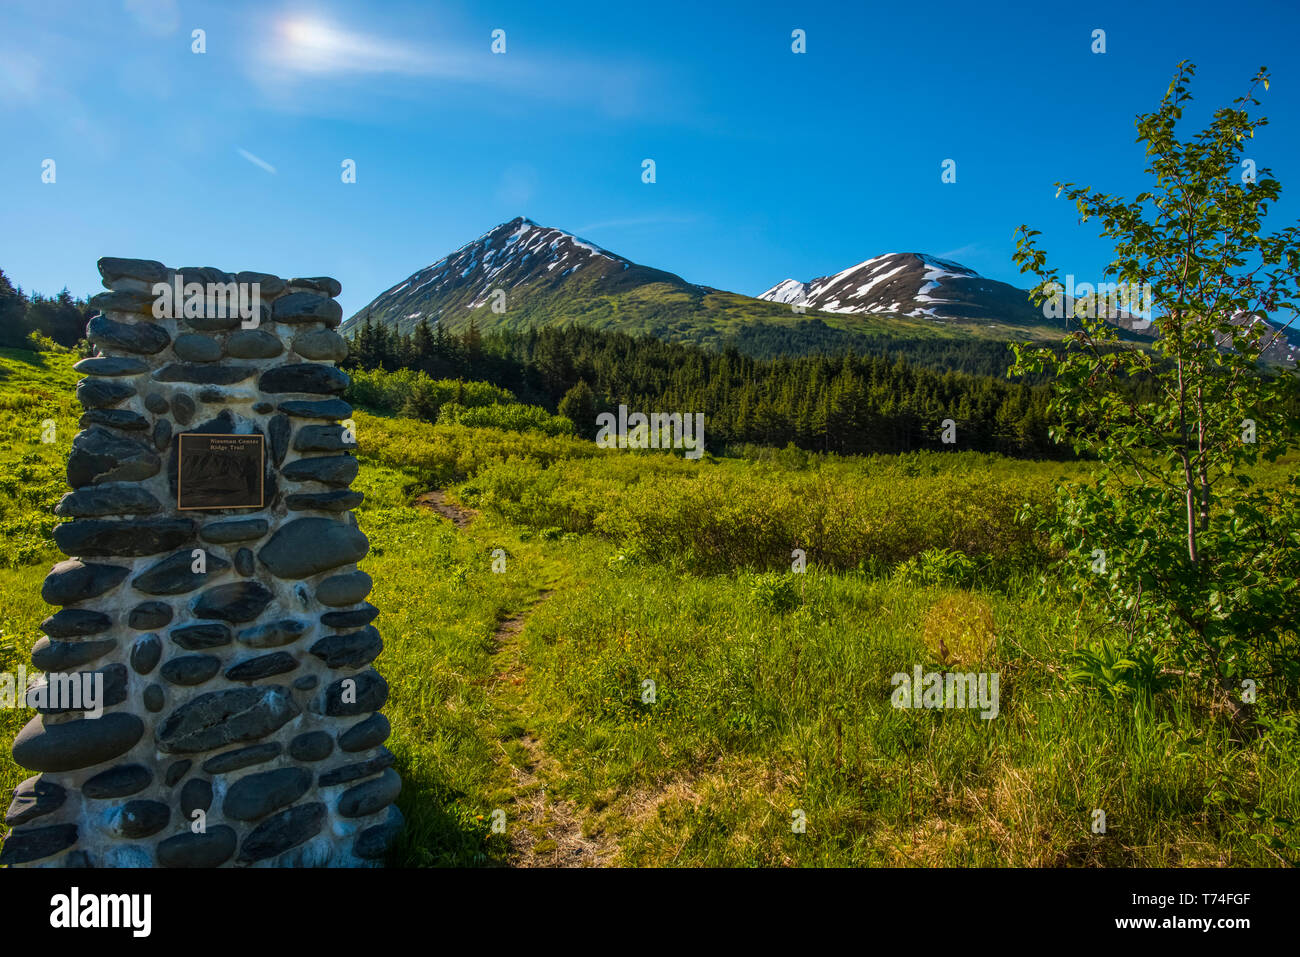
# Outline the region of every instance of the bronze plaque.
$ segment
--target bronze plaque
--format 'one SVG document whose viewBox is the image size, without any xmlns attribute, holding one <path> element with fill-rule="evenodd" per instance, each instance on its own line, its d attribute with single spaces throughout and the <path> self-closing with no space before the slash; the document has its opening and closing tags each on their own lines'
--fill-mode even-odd
<svg viewBox="0 0 1300 957">
<path fill-rule="evenodd" d="M 177 508 L 182 509 L 261 508 L 264 504 L 265 449 L 263 435 L 183 433 L 178 436 L 178 459 Z"/>
</svg>

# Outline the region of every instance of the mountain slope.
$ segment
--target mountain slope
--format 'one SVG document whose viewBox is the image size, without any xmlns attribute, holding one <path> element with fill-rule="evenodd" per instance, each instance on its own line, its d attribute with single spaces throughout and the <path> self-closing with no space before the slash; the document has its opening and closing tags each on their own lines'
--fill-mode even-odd
<svg viewBox="0 0 1300 957">
<path fill-rule="evenodd" d="M 892 253 L 871 258 L 833 275 L 816 278 L 806 283 L 787 279 L 761 294 L 758 298 L 832 313 L 855 314 L 899 314 L 911 317 L 962 322 L 977 322 L 1039 327 L 1045 323 L 1041 312 L 1029 301 L 1027 291 L 985 277 L 957 263 L 919 253 Z"/>
<path fill-rule="evenodd" d="M 407 333 L 424 318 L 453 330 L 467 325 L 470 314 L 478 314 L 479 328 L 513 324 L 498 317 L 521 318 L 518 311 L 532 300 L 544 300 L 559 295 L 575 300 L 598 290 L 601 295 L 619 296 L 648 286 L 689 295 L 692 290 L 703 290 L 672 274 L 641 266 L 569 234 L 520 218 L 500 225 L 381 294 L 346 323 L 345 327 L 366 316 Z M 497 289 L 504 293 L 504 312 L 493 312 Z M 581 303 L 574 302 L 571 307 L 581 313 Z"/>
<path fill-rule="evenodd" d="M 897 253 L 874 257 L 833 275 L 802 282 L 787 278 L 760 295 L 760 299 L 838 314 L 893 314 L 959 323 L 980 323 L 996 327 L 1014 324 L 1035 331 L 1052 322 L 1029 300 L 1027 291 L 982 276 L 961 264 L 919 253 Z M 1257 326 L 1266 345 L 1261 354 L 1267 362 L 1294 365 L 1300 352 L 1300 337 L 1295 330 L 1279 333 L 1280 323 L 1239 314 L 1232 320 L 1240 325 L 1249 322 Z M 1111 323 L 1137 338 L 1149 340 L 1154 334 L 1152 325 L 1137 315 L 1122 311 Z M 1073 314 L 1074 298 L 1066 296 L 1060 308 L 1065 315 Z"/>
<path fill-rule="evenodd" d="M 753 354 L 784 354 L 853 348 L 870 351 L 920 342 L 1058 338 L 1062 325 L 1046 319 L 1028 303 L 1024 291 L 982 277 L 960 265 L 918 254 L 890 254 L 805 285 L 789 279 L 756 299 L 693 283 L 675 274 L 644 266 L 562 231 L 521 217 L 500 225 L 382 293 L 343 324 L 347 333 L 367 318 L 407 334 L 424 319 L 453 332 L 463 331 L 472 319 L 481 331 L 577 324 L 711 346 L 734 344 Z"/>
</svg>

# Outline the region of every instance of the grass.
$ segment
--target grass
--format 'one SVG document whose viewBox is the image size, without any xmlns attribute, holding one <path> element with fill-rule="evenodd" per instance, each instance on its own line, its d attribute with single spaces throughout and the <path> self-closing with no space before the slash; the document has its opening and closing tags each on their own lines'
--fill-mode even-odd
<svg viewBox="0 0 1300 957">
<path fill-rule="evenodd" d="M 399 859 L 415 865 L 468 865 L 502 860 L 503 842 L 491 843 L 484 803 L 496 786 L 492 728 L 505 719 L 489 700 L 485 687 L 491 641 L 497 622 L 525 600 L 530 591 L 526 576 L 492 574 L 488 540 L 457 534 L 450 524 L 408 503 L 409 476 L 381 466 L 367 467 L 356 486 L 367 494 L 357 518 L 373 542 L 371 552 L 361 566 L 376 580 L 371 600 L 384 611 L 377 622 L 387 644 L 379 665 L 391 688 L 385 711 L 394 728 L 388 745 L 397 757 L 404 783 L 399 805 L 409 821 Z M 490 544 L 519 553 L 519 545 L 505 537 Z"/>
<path fill-rule="evenodd" d="M 1034 542 L 985 533 L 986 549 L 970 567 L 918 560 L 963 523 L 952 519 L 953 489 L 998 489 L 1006 504 L 1045 493 L 1077 466 L 1012 462 L 992 456 L 921 456 L 779 464 L 608 454 L 519 454 L 458 469 L 467 440 L 492 448 L 496 436 L 452 433 L 375 419 L 373 430 L 401 429 L 415 487 L 465 477 L 459 493 L 485 515 L 451 540 L 480 551 L 495 540 L 522 556 L 498 582 L 511 600 L 493 602 L 482 588 L 468 590 L 481 605 L 471 635 L 459 642 L 459 679 L 427 689 L 436 718 L 420 746 L 482 844 L 466 861 L 499 862 L 506 850 L 482 823 L 511 800 L 510 781 L 501 771 L 523 759 L 514 743 L 525 728 L 540 738 L 557 767 L 545 782 L 552 797 L 582 809 L 583 829 L 617 845 L 621 864 L 671 866 L 826 865 L 1272 865 L 1295 860 L 1296 833 L 1287 822 L 1300 793 L 1293 726 L 1246 744 L 1189 690 L 1175 687 L 1150 702 L 1112 702 L 1066 679 L 1067 655 L 1103 631 L 1016 557 Z M 808 511 L 819 503 L 807 482 L 841 497 L 842 513 L 872 502 L 910 535 L 889 539 L 893 562 L 832 561 L 798 576 L 762 549 L 742 550 L 753 534 L 735 534 L 732 568 L 717 571 L 711 514 L 726 502 L 728 521 L 744 530 L 767 514 L 778 529 L 799 514 L 771 498 L 782 487 Z M 998 672 L 1001 714 L 990 722 L 969 711 L 898 710 L 890 706 L 891 675 L 923 669 Z M 542 586 L 558 592 L 531 612 L 520 637 L 521 684 L 483 693 L 478 683 L 494 665 L 493 624 L 519 612 Z M 450 839 L 432 832 L 413 838 L 398 863 L 438 862 Z M 390 642 L 380 669 L 417 676 L 407 645 Z M 968 497 L 969 529 L 988 523 L 991 497 Z M 709 475 L 723 485 L 717 496 L 700 496 Z M 1092 833 L 1097 809 L 1106 812 L 1106 834 Z M 463 622 L 469 609 L 454 604 L 450 617 Z M 838 542 L 832 521 L 819 526 Z M 801 811 L 805 832 L 791 830 Z M 653 680 L 654 703 L 642 699 Z"/>
<path fill-rule="evenodd" d="M 720 461 L 601 450 L 575 439 L 428 424 L 359 412 L 361 523 L 373 547 L 361 566 L 373 576 L 385 649 L 376 665 L 390 683 L 389 716 L 408 828 L 389 863 L 406 866 L 486 866 L 555 860 L 579 832 L 616 864 L 639 866 L 970 866 L 1276 865 L 1300 861 L 1294 808 L 1300 805 L 1300 737 L 1294 708 L 1247 741 L 1193 690 L 1176 685 L 1147 698 L 1112 700 L 1069 678 L 1071 653 L 1107 632 L 1053 583 L 1050 553 L 1013 515 L 1022 502 L 1041 500 L 1081 467 L 960 454 L 840 459 L 777 452 Z M 73 425 L 70 358 L 3 355 L 0 391 L 6 472 L 26 466 L 54 483 Z M 0 515 L 28 550 L 0 571 L 0 671 L 23 664 L 45 613 L 38 587 L 54 553 L 37 532 L 59 489 L 0 494 Z M 922 670 L 998 673 L 1000 713 L 988 721 L 973 710 L 893 708 L 892 675 Z M 419 492 L 445 486 L 481 514 L 464 530 L 413 502 Z M 0 710 L 0 735 L 9 741 L 32 712 Z M 58 442 L 44 446 L 30 432 L 37 417 L 58 422 Z M 0 789 L 7 792 L 24 776 L 0 748 Z M 791 571 L 793 547 L 806 550 L 807 571 Z M 492 832 L 494 811 L 505 814 L 506 834 Z M 1093 831 L 1098 810 L 1105 812 L 1105 834 Z"/>
<path fill-rule="evenodd" d="M 51 510 L 66 490 L 65 463 L 81 412 L 73 391 L 80 376 L 71 368 L 78 356 L 66 353 L 36 353 L 0 348 L 0 538 L 4 543 L 0 565 L 9 568 L 58 558 L 50 539 L 55 520 Z"/>
<path fill-rule="evenodd" d="M 526 633 L 535 720 L 569 772 L 570 795 L 619 831 L 626 864 L 703 866 L 798 865 L 1158 865 L 1277 862 L 1244 838 L 1240 814 L 1258 807 L 1285 818 L 1300 792 L 1294 759 L 1269 750 L 1232 747 L 1225 727 L 1203 720 L 1172 698 L 1149 709 L 1118 709 L 1060 682 L 1058 662 L 1082 635 L 1057 598 L 1035 598 L 1022 589 L 983 593 L 846 574 L 806 573 L 795 609 L 776 612 L 747 575 L 685 578 L 652 565 L 595 581 L 580 595 L 539 609 Z M 973 711 L 912 711 L 890 707 L 891 674 L 931 669 L 999 672 L 1001 713 L 989 722 Z M 926 618 L 957 594 L 987 606 L 997 639 L 983 656 L 945 665 L 926 641 Z M 1107 811 L 1107 836 L 1089 831 L 1095 807 Z M 657 701 L 646 705 L 637 692 L 646 677 L 656 681 Z M 806 818 L 805 834 L 790 829 L 796 809 Z M 1213 795 L 1220 771 L 1228 771 L 1225 793 Z"/>
<path fill-rule="evenodd" d="M 80 413 L 73 391 L 80 376 L 71 368 L 78 358 L 71 354 L 0 349 L 0 540 L 4 543 L 0 553 L 0 673 L 15 674 L 20 666 L 30 670 L 30 647 L 41 637 L 37 625 L 52 611 L 40 598 L 40 585 L 50 565 L 62 558 L 52 544 L 51 531 L 56 522 L 51 510 L 65 491 L 64 466 Z M 11 762 L 8 745 L 35 712 L 24 709 L 0 709 L 0 795 L 4 800 L 28 773 Z"/>
</svg>

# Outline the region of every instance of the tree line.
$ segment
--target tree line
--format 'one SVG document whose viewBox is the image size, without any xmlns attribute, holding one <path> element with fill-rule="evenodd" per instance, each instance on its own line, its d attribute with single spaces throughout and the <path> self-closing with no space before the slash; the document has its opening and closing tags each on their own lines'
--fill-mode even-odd
<svg viewBox="0 0 1300 957">
<path fill-rule="evenodd" d="M 84 338 L 86 324 L 96 310 L 88 306 L 87 302 L 73 297 L 66 287 L 54 297 L 47 297 L 37 293 L 26 295 L 20 287 L 16 287 L 0 268 L 0 348 L 31 348 L 29 337 L 34 333 L 67 347 L 72 347 Z"/>
<path fill-rule="evenodd" d="M 760 358 L 777 358 L 819 354 L 835 355 L 848 351 L 861 355 L 902 356 L 915 365 L 987 376 L 1003 377 L 1012 363 L 1006 341 L 974 337 L 902 337 L 851 331 L 831 327 L 819 318 L 813 317 L 796 324 L 779 324 L 760 321 L 745 322 L 723 342 L 723 346 L 734 346 L 740 353 Z"/>
<path fill-rule="evenodd" d="M 350 366 L 368 369 L 417 369 L 436 379 L 482 380 L 509 389 L 522 400 L 572 418 L 580 435 L 595 436 L 595 414 L 626 404 L 631 411 L 705 412 L 710 449 L 748 443 L 850 454 L 952 448 L 1037 457 L 1069 454 L 1049 438 L 1048 385 L 925 368 L 899 355 L 864 355 L 853 352 L 758 359 L 729 346 L 719 350 L 578 326 L 481 333 L 472 325 L 459 336 L 423 321 L 408 335 L 365 320 L 351 336 Z"/>
</svg>

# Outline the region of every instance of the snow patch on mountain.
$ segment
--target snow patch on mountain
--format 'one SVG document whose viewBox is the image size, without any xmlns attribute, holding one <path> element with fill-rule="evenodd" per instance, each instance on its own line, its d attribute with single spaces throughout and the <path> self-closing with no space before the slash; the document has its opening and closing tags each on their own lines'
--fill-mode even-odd
<svg viewBox="0 0 1300 957">
<path fill-rule="evenodd" d="M 758 298 L 780 303 L 798 303 L 805 298 L 807 290 L 807 284 L 791 279 L 785 279 L 760 295 Z"/>
<path fill-rule="evenodd" d="M 1035 314 L 1024 293 L 1006 284 L 988 280 L 960 263 L 921 253 L 889 253 L 866 260 L 834 274 L 803 283 L 789 278 L 757 297 L 769 301 L 802 305 L 808 310 L 848 314 L 895 314 L 937 321 L 954 320 L 963 321 L 995 319 L 1023 323 L 1035 321 Z"/>
<path fill-rule="evenodd" d="M 494 228 L 385 291 L 345 323 L 345 329 L 369 316 L 393 322 L 406 331 L 423 318 L 435 322 L 444 317 L 463 317 L 466 312 L 499 301 L 498 291 L 505 292 L 509 308 L 534 291 L 556 292 L 563 284 L 585 276 L 588 288 L 597 292 L 612 285 L 612 278 L 635 267 L 646 273 L 653 273 L 591 242 L 556 228 L 542 226 L 529 219 L 522 216 Z M 666 280 L 679 280 L 670 274 L 663 274 Z"/>
</svg>

